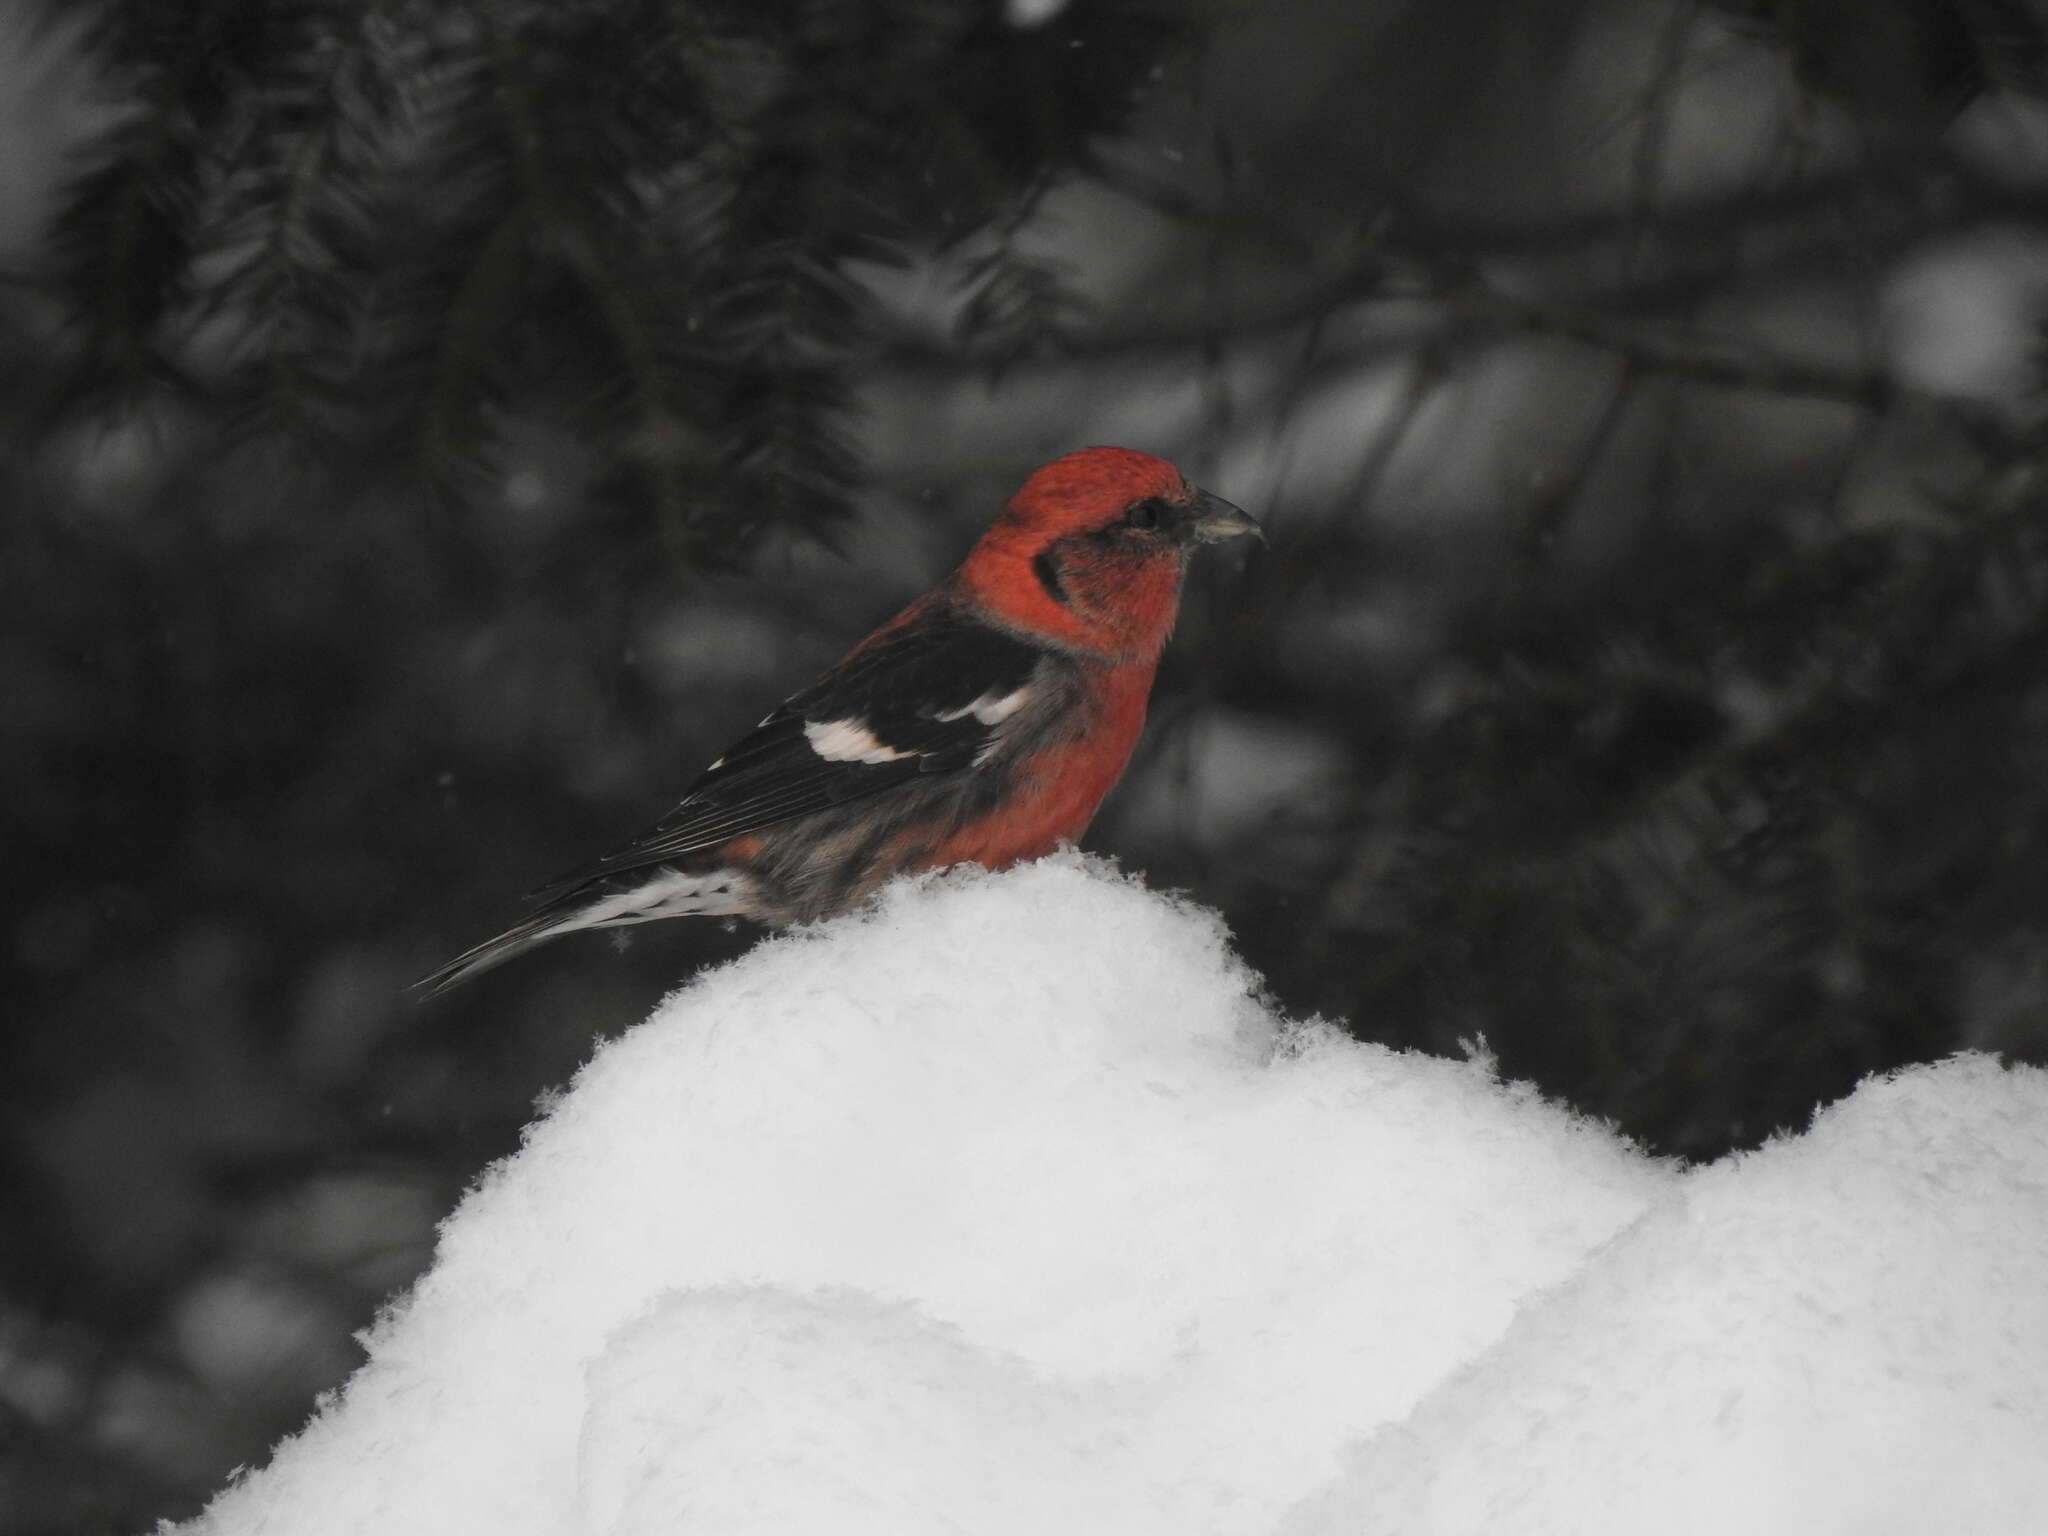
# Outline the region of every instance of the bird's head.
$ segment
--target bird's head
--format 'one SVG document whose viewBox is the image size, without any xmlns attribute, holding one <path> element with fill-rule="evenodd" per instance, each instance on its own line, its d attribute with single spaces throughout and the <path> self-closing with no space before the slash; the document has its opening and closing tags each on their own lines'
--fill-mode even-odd
<svg viewBox="0 0 2048 1536">
<path fill-rule="evenodd" d="M 1038 469 L 1028 478 L 964 563 L 958 579 L 977 603 L 996 618 L 1091 652 L 1123 659 L 1158 653 L 1172 628 L 1185 566 L 1195 546 L 1261 532 L 1255 521 L 1225 500 L 1192 486 L 1173 464 L 1149 454 L 1113 446 L 1077 450 Z"/>
</svg>

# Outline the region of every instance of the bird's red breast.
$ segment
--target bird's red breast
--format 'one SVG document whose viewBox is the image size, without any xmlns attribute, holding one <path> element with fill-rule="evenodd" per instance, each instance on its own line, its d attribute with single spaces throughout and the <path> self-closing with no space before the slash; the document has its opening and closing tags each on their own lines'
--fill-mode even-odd
<svg viewBox="0 0 2048 1536">
<path fill-rule="evenodd" d="M 968 862 L 995 869 L 1047 855 L 1064 843 L 1078 843 L 1126 767 L 1143 729 L 1155 667 L 1128 665 L 1107 669 L 1090 681 L 1086 728 L 1041 749 L 1016 764 L 1011 795 L 990 814 L 966 821 L 902 872 L 910 873 Z"/>
</svg>

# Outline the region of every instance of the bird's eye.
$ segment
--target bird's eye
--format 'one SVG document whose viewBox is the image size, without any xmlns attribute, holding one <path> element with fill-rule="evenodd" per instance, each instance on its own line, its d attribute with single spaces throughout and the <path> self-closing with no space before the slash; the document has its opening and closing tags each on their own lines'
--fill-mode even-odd
<svg viewBox="0 0 2048 1536">
<path fill-rule="evenodd" d="M 1126 526 L 1145 531 L 1158 529 L 1165 509 L 1159 498 L 1148 498 L 1133 505 L 1127 512 L 1124 519 Z"/>
</svg>

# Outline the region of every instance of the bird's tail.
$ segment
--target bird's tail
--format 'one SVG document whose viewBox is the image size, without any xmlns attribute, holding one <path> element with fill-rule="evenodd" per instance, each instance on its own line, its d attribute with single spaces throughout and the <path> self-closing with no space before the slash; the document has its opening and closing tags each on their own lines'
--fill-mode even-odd
<svg viewBox="0 0 2048 1536">
<path fill-rule="evenodd" d="M 464 952 L 413 984 L 422 1001 L 434 997 L 471 978 L 495 967 L 560 934 L 586 926 L 575 913 L 566 913 L 557 908 L 540 911 L 500 934 Z"/>
<path fill-rule="evenodd" d="M 415 984 L 425 1000 L 561 934 L 589 929 L 614 927 L 671 917 L 748 915 L 755 912 L 753 883 L 743 871 L 721 866 L 691 870 L 660 866 L 592 878 L 550 901 L 515 926 L 454 958 Z"/>
</svg>

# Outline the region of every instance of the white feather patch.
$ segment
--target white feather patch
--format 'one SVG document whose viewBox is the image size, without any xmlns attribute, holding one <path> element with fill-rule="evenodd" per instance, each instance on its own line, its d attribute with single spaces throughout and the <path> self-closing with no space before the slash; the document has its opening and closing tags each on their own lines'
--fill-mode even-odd
<svg viewBox="0 0 2048 1536">
<path fill-rule="evenodd" d="M 600 898 L 565 922 L 559 931 L 619 925 L 690 915 L 743 915 L 748 909 L 752 892 L 748 877 L 737 870 L 724 869 L 692 874 L 662 867 L 632 889 Z"/>
<path fill-rule="evenodd" d="M 941 722 L 950 722 L 970 715 L 982 725 L 992 727 L 1011 717 L 1030 700 L 1032 689 L 1027 685 L 1001 696 L 989 691 L 962 708 L 938 712 L 932 717 Z"/>
<path fill-rule="evenodd" d="M 842 719 L 821 722 L 807 722 L 804 729 L 807 741 L 818 756 L 828 761 L 853 761 L 869 764 L 881 764 L 917 755 L 884 745 L 860 720 Z"/>
</svg>

